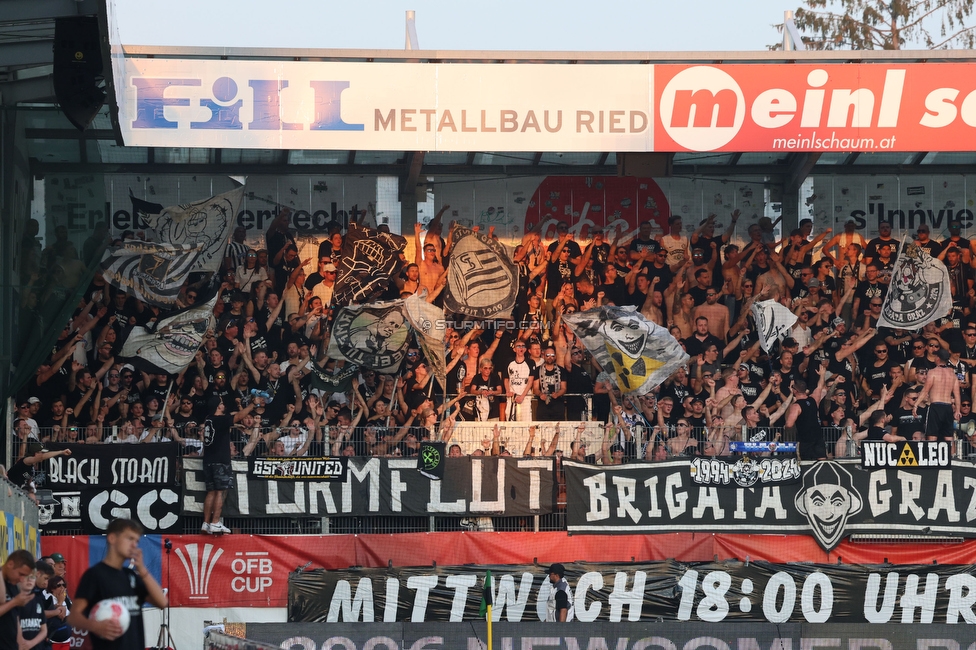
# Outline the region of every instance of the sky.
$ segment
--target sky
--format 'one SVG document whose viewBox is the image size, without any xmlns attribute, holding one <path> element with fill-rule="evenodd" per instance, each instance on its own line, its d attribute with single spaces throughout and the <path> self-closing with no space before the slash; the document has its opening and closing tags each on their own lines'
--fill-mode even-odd
<svg viewBox="0 0 976 650">
<path fill-rule="evenodd" d="M 455 50 L 558 50 L 581 51 L 761 51 L 783 39 L 773 25 L 782 22 L 784 10 L 799 7 L 797 0 L 588 0 L 496 0 L 477 2 L 470 0 L 363 0 L 341 3 L 325 0 L 166 0 L 164 6 L 140 0 L 109 0 L 115 3 L 120 38 L 124 44 L 186 46 L 404 49 L 405 37 L 405 11 L 415 10 L 420 49 Z"/>
</svg>

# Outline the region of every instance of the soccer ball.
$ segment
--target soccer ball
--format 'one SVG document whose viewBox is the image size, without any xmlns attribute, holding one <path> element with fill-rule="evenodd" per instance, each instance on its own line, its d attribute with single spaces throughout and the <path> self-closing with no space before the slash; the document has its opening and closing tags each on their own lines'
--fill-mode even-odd
<svg viewBox="0 0 976 650">
<path fill-rule="evenodd" d="M 114 599 L 105 599 L 97 603 L 91 610 L 89 615 L 89 619 L 94 621 L 115 620 L 121 628 L 123 634 L 128 630 L 130 623 L 130 615 L 126 606 L 118 600 Z"/>
</svg>

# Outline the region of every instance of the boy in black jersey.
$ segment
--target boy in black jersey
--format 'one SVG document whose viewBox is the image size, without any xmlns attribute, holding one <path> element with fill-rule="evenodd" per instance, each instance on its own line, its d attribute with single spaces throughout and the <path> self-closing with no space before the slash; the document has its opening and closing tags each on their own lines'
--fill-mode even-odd
<svg viewBox="0 0 976 650">
<path fill-rule="evenodd" d="M 32 593 L 18 590 L 18 585 L 23 578 L 33 573 L 35 562 L 34 558 L 27 550 L 17 550 L 10 554 L 0 569 L 6 589 L 4 602 L 0 606 L 0 650 L 19 650 L 18 642 L 19 624 L 17 612 L 18 608 L 25 606 L 32 601 L 34 597 Z"/>
<path fill-rule="evenodd" d="M 143 529 L 139 523 L 128 519 L 116 519 L 107 528 L 107 550 L 105 558 L 84 573 L 77 588 L 73 609 L 68 618 L 68 623 L 76 628 L 89 631 L 94 650 L 145 650 L 143 622 L 141 616 L 143 603 L 147 601 L 160 608 L 166 608 L 167 598 L 160 586 L 145 567 L 141 550 L 138 545 Z M 127 606 L 131 622 L 125 634 L 114 620 L 94 621 L 87 618 L 95 604 L 105 599 L 118 599 Z M 124 566 L 128 560 L 132 560 L 129 567 Z"/>
<path fill-rule="evenodd" d="M 20 580 L 18 587 L 22 593 L 32 593 L 32 598 L 26 605 L 19 607 L 15 610 L 19 621 L 19 630 L 17 640 L 19 650 L 31 650 L 44 642 L 47 637 L 47 630 L 43 597 L 35 591 L 36 579 L 36 574 L 32 572 Z"/>
</svg>

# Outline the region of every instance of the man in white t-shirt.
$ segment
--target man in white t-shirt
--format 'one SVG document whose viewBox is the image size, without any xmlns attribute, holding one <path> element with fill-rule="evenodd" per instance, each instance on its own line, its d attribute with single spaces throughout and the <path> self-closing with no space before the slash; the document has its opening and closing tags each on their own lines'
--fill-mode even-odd
<svg viewBox="0 0 976 650">
<path fill-rule="evenodd" d="M 504 380 L 504 388 L 508 403 L 508 414 L 510 420 L 523 422 L 532 420 L 531 396 L 532 374 L 532 365 L 526 358 L 526 351 L 527 347 L 524 341 L 519 340 L 514 343 L 515 360 L 509 363 Z"/>
</svg>

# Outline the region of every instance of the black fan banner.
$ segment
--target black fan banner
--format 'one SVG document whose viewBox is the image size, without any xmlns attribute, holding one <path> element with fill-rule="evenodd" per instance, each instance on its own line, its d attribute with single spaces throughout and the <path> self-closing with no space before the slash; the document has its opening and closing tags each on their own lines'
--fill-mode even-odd
<svg viewBox="0 0 976 650">
<path fill-rule="evenodd" d="M 949 468 L 932 468 L 919 465 L 862 470 L 859 460 L 853 460 L 801 463 L 801 480 L 788 482 L 759 482 L 747 487 L 695 483 L 688 460 L 603 467 L 563 461 L 567 490 L 567 532 L 601 534 L 692 532 L 797 533 L 813 535 L 823 549 L 829 551 L 852 533 L 972 536 L 976 534 L 976 465 L 958 460 Z"/>
<path fill-rule="evenodd" d="M 364 515 L 393 516 L 419 516 L 434 515 L 466 517 L 525 516 L 551 513 L 554 509 L 555 488 L 552 459 L 524 459 L 505 457 L 445 459 L 443 480 L 432 480 L 418 471 L 415 458 L 347 458 L 345 480 L 280 480 L 253 477 L 250 473 L 247 461 L 232 461 L 236 489 L 228 491 L 223 511 L 229 517 Z M 201 458 L 185 458 L 184 463 L 184 515 L 201 513 L 206 492 Z"/>
<path fill-rule="evenodd" d="M 882 650 L 956 650 L 969 647 L 971 636 L 966 627 L 937 625 L 872 628 L 851 624 L 667 623 L 626 622 L 614 623 L 514 623 L 503 621 L 493 624 L 494 647 L 504 649 L 560 648 L 567 650 L 697 650 L 776 650 L 828 648 Z M 248 641 L 291 650 L 398 648 L 416 650 L 484 650 L 487 646 L 486 621 L 473 621 L 464 625 L 444 623 L 377 623 L 372 625 L 299 623 L 247 623 L 244 633 Z"/>
<path fill-rule="evenodd" d="M 667 561 L 643 563 L 606 563 L 564 562 L 573 620 L 584 622 L 681 622 L 717 624 L 735 622 L 787 624 L 792 623 L 935 623 L 955 625 L 976 623 L 976 578 L 973 565 L 916 565 L 886 566 L 791 564 L 728 562 L 688 563 Z M 458 622 L 478 620 L 485 572 L 492 571 L 493 620 L 515 623 L 532 623 L 546 619 L 546 603 L 551 590 L 546 564 L 386 568 L 307 571 L 289 576 L 289 621 L 324 623 Z"/>
</svg>

